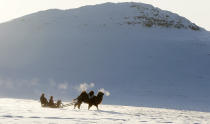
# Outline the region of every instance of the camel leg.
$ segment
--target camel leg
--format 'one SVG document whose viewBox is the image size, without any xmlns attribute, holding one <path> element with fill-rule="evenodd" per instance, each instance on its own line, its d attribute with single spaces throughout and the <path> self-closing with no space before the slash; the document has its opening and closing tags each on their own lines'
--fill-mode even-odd
<svg viewBox="0 0 210 124">
<path fill-rule="evenodd" d="M 78 103 L 74 104 L 74 110 L 76 108 L 77 104 Z"/>
<path fill-rule="evenodd" d="M 74 110 L 79 104 L 79 102 L 76 102 L 74 105 Z"/>
<path fill-rule="evenodd" d="M 97 110 L 99 110 L 98 105 L 96 105 Z"/>
<path fill-rule="evenodd" d="M 92 106 L 90 103 L 88 106 L 88 111 Z"/>
<path fill-rule="evenodd" d="M 82 103 L 78 104 L 78 109 L 80 109 L 81 104 Z"/>
</svg>

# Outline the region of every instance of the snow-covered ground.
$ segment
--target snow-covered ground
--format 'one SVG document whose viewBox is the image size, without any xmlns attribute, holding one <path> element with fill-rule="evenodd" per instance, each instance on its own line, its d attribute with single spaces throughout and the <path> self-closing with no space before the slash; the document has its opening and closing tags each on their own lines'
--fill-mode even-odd
<svg viewBox="0 0 210 124">
<path fill-rule="evenodd" d="M 199 124 L 206 124 L 210 123 L 210 113 L 191 111 L 187 111 L 164 109 L 153 108 L 139 107 L 126 106 L 106 105 L 99 105 L 100 109 L 99 111 L 92 107 L 91 110 L 87 110 L 87 105 L 83 104 L 81 110 L 75 109 L 74 110 L 72 106 L 67 108 L 57 109 L 44 108 L 40 107 L 40 103 L 36 101 L 32 100 L 16 99 L 12 99 L 0 98 L 0 124 L 88 124 L 92 123 L 103 124 L 158 124 Z"/>
<path fill-rule="evenodd" d="M 164 108 L 206 111 L 210 113 L 210 33 L 199 27 L 199 30 L 193 30 L 192 26 L 197 26 L 185 18 L 173 13 L 159 9 L 143 3 L 107 3 L 98 5 L 81 7 L 81 8 L 66 10 L 48 10 L 35 13 L 16 19 L 6 23 L 0 24 L 0 97 L 25 98 L 34 99 L 39 97 L 42 92 L 55 96 L 61 99 L 70 100 L 74 98 L 79 94 L 78 87 L 85 82 L 89 84 L 93 82 L 95 87 L 87 90 L 94 90 L 96 93 L 99 88 L 103 88 L 112 94 L 108 97 L 104 97 L 104 104 L 125 105 Z"/>
</svg>

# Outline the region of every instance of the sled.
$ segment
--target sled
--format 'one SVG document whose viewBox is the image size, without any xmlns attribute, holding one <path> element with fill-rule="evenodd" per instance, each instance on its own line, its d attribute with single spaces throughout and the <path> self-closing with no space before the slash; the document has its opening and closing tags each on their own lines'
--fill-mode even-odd
<svg viewBox="0 0 210 124">
<path fill-rule="evenodd" d="M 75 104 L 75 101 L 73 101 L 70 103 L 64 105 L 61 101 L 60 101 L 56 103 L 52 106 L 46 105 L 41 105 L 42 107 L 47 108 L 62 108 L 71 106 Z"/>
</svg>

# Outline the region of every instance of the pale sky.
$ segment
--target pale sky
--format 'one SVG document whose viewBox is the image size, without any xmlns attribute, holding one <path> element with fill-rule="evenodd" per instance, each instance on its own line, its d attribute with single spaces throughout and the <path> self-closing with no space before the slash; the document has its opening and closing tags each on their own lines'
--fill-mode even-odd
<svg viewBox="0 0 210 124">
<path fill-rule="evenodd" d="M 210 31 L 210 0 L 131 0 L 81 0 L 0 0 L 0 23 L 25 15 L 42 10 L 50 9 L 54 8 L 61 9 L 66 9 L 75 8 L 86 5 L 91 5 L 108 2 L 141 2 L 151 4 L 162 9 L 171 11 L 187 18 L 198 25 L 201 26 Z"/>
</svg>

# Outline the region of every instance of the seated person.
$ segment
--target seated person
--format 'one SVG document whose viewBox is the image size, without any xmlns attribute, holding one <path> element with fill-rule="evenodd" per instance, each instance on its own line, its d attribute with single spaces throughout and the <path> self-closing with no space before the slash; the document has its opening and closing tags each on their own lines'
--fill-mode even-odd
<svg viewBox="0 0 210 124">
<path fill-rule="evenodd" d="M 53 96 L 51 96 L 48 104 L 49 107 L 55 107 L 56 106 L 53 99 Z"/>
<path fill-rule="evenodd" d="M 48 104 L 48 102 L 46 98 L 45 99 L 45 94 L 43 92 L 40 98 L 41 106 L 47 106 Z"/>
<path fill-rule="evenodd" d="M 58 100 L 56 104 L 56 107 L 59 108 L 63 107 L 63 104 L 61 100 Z"/>
</svg>

